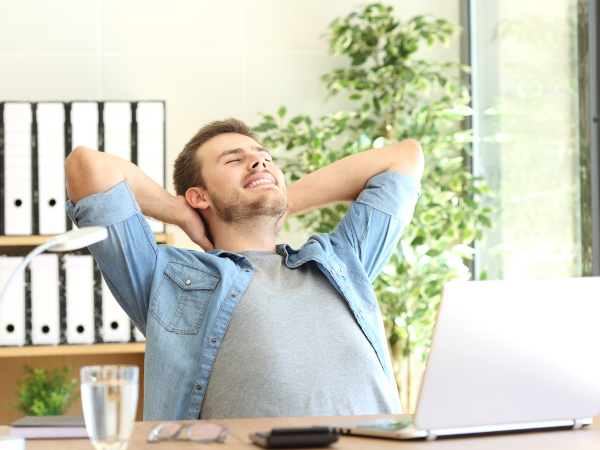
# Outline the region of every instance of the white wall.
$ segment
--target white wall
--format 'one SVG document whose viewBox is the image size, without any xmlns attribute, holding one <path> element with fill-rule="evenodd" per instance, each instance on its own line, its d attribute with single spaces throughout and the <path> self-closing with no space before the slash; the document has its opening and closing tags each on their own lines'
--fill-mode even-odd
<svg viewBox="0 0 600 450">
<path fill-rule="evenodd" d="M 235 116 L 253 125 L 257 124 L 259 112 L 274 112 L 284 103 L 291 114 L 305 112 L 317 117 L 336 108 L 336 101 L 326 102 L 319 76 L 346 62 L 328 55 L 326 42 L 320 37 L 332 21 L 366 2 L 353 0 L 101 0 L 0 0 L 0 101 L 15 100 L 165 100 L 167 109 L 167 187 L 172 193 L 171 166 L 181 148 L 201 126 L 213 120 Z M 458 24 L 458 0 L 387 0 L 404 19 L 428 12 Z M 459 60 L 458 40 L 448 48 L 439 47 L 424 51 L 424 56 L 446 60 Z M 174 228 L 177 246 L 193 246 L 186 236 Z"/>
</svg>

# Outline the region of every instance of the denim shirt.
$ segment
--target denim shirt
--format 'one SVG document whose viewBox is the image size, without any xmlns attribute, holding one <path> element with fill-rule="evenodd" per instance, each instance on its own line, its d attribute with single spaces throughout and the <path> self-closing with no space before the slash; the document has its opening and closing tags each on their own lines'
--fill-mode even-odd
<svg viewBox="0 0 600 450">
<path fill-rule="evenodd" d="M 144 389 L 144 420 L 177 420 L 198 418 L 212 367 L 232 314 L 252 279 L 253 267 L 244 256 L 217 249 L 205 252 L 156 244 L 156 239 L 125 180 L 105 193 L 94 194 L 80 200 L 77 205 L 67 202 L 68 215 L 78 227 L 97 225 L 107 226 L 109 238 L 89 247 L 114 297 L 146 338 Z M 277 252 L 284 256 L 286 265 L 291 269 L 313 260 L 347 302 L 358 324 L 373 347 L 388 379 L 390 396 L 398 414 L 401 409 L 380 310 L 371 284 L 390 257 L 405 226 L 411 219 L 419 192 L 419 183 L 413 178 L 393 172 L 385 172 L 372 178 L 356 200 L 351 205 L 348 213 L 332 234 L 312 235 L 301 248 L 296 250 L 287 245 L 277 245 Z"/>
</svg>

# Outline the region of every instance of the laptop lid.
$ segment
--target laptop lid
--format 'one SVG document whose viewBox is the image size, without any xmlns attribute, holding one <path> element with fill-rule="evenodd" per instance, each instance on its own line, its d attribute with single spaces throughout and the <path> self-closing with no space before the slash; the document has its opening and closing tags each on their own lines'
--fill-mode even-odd
<svg viewBox="0 0 600 450">
<path fill-rule="evenodd" d="M 414 417 L 401 416 L 391 419 L 365 420 L 328 424 L 342 433 L 403 439 L 549 428 L 577 428 L 591 423 L 591 419 L 600 413 L 600 358 L 596 354 L 600 348 L 600 277 L 538 280 L 451 282 L 444 287 L 436 321 L 431 347 Z"/>
<path fill-rule="evenodd" d="M 534 280 L 451 282 L 444 287 L 437 318 L 431 348 L 414 418 L 416 428 L 429 430 L 581 419 L 596 416 L 600 411 L 600 358 L 596 355 L 600 347 L 600 277 Z"/>
</svg>

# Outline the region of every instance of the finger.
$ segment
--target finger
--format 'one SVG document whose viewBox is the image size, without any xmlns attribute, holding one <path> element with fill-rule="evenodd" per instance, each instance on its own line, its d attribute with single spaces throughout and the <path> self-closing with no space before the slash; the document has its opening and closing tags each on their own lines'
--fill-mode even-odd
<svg viewBox="0 0 600 450">
<path fill-rule="evenodd" d="M 207 251 L 213 250 L 215 248 L 211 241 L 205 236 L 203 236 L 200 240 L 199 244 L 202 249 L 206 252 Z"/>
</svg>

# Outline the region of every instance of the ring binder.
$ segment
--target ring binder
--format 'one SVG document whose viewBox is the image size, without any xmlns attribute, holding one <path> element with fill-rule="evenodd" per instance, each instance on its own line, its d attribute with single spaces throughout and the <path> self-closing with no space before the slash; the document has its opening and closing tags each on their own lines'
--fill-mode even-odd
<svg viewBox="0 0 600 450">
<path fill-rule="evenodd" d="M 55 103 L 38 103 L 35 116 L 37 128 L 37 173 L 38 177 L 37 184 L 39 192 L 38 199 L 39 216 L 38 234 L 45 235 L 59 234 L 66 231 L 66 219 L 64 211 L 65 195 L 64 156 L 64 134 L 65 108 L 63 103 L 53 102 Z"/>
<path fill-rule="evenodd" d="M 33 209 L 32 204 L 33 195 L 32 188 L 32 129 L 33 117 L 31 104 L 23 102 L 6 102 L 3 109 L 4 139 L 4 232 L 8 235 L 28 235 L 33 233 L 32 222 Z"/>
<path fill-rule="evenodd" d="M 0 346 L 25 346 L 25 278 L 23 273 L 14 283 L 11 289 L 8 293 L 7 303 L 10 304 L 10 308 L 3 308 L 0 317 Z M 23 261 L 24 257 L 8 256 L 0 256 L 0 286 L 5 286 L 10 276 L 14 271 Z"/>
</svg>

